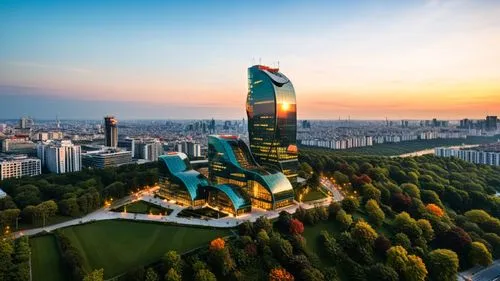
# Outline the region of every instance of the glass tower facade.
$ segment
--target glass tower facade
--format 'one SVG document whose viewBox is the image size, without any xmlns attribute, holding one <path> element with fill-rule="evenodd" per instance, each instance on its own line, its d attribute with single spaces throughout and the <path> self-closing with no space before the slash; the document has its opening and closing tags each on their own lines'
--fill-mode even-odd
<svg viewBox="0 0 500 281">
<path fill-rule="evenodd" d="M 105 126 L 105 146 L 110 147 L 117 147 L 118 141 L 118 136 L 117 123 L 118 123 L 117 119 L 113 116 L 107 116 L 104 118 Z"/>
<path fill-rule="evenodd" d="M 248 92 L 246 108 L 248 119 L 248 126 L 250 146 L 251 151 L 257 162 L 264 166 L 269 166 L 283 172 L 289 179 L 292 183 L 296 181 L 298 166 L 298 153 L 296 143 L 297 126 L 296 103 L 295 92 L 291 81 L 283 74 L 279 72 L 279 69 L 260 65 L 256 65 L 248 68 Z"/>
</svg>

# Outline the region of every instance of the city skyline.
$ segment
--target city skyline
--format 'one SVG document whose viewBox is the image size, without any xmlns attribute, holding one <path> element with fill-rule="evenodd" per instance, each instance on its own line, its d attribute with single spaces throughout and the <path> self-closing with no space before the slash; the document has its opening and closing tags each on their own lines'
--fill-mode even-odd
<svg viewBox="0 0 500 281">
<path fill-rule="evenodd" d="M 355 119 L 428 119 L 435 117 L 443 119 L 482 118 L 488 114 L 497 116 L 500 109 L 500 87 L 498 83 L 500 58 L 496 50 L 500 49 L 500 4 L 492 1 L 416 1 L 389 1 L 377 4 L 361 1 L 356 3 L 318 2 L 303 4 L 293 1 L 282 3 L 255 3 L 220 2 L 216 4 L 199 3 L 195 5 L 166 3 L 154 1 L 147 5 L 125 1 L 70 3 L 26 1 L 9 1 L 0 3 L 0 37 L 6 39 L 0 47 L 0 100 L 9 106 L 0 114 L 0 118 L 14 118 L 29 114 L 35 118 L 98 118 L 111 113 L 122 119 L 241 119 L 245 114 L 243 107 L 247 94 L 246 68 L 256 63 L 279 66 L 293 82 L 297 93 L 298 119 L 336 119 L 340 116 Z"/>
</svg>

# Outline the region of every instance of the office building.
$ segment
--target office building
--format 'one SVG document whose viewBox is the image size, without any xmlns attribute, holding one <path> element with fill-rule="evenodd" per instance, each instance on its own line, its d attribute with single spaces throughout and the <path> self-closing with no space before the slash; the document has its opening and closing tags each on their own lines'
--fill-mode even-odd
<svg viewBox="0 0 500 281">
<path fill-rule="evenodd" d="M 262 167 L 255 161 L 249 148 L 241 139 L 235 136 L 210 135 L 208 139 L 209 180 L 215 185 L 228 184 L 241 187 L 244 192 L 251 198 L 252 206 L 268 210 L 275 209 L 287 206 L 293 203 L 294 196 L 294 192 L 291 184 L 287 177 L 282 173 L 273 169 L 267 170 Z"/>
<path fill-rule="evenodd" d="M 157 139 L 144 139 L 146 140 L 141 140 L 134 142 L 134 148 L 133 150 L 134 154 L 134 158 L 142 159 L 150 161 L 157 161 L 159 156 L 163 155 L 164 151 L 162 143 Z"/>
<path fill-rule="evenodd" d="M 498 117 L 496 116 L 487 116 L 486 119 L 485 128 L 486 126 L 486 131 L 496 131 L 498 127 Z"/>
<path fill-rule="evenodd" d="M 1 140 L 1 152 L 6 153 L 16 153 L 34 155 L 36 152 L 36 145 L 27 137 L 10 137 L 12 138 L 8 138 Z"/>
<path fill-rule="evenodd" d="M 37 156 L 41 161 L 43 166 L 47 168 L 50 172 L 59 174 L 61 173 L 76 172 L 82 170 L 81 147 L 73 144 L 70 140 L 64 140 L 60 141 L 55 141 L 41 142 L 37 144 Z"/>
<path fill-rule="evenodd" d="M 84 167 L 104 169 L 102 168 L 114 167 L 126 164 L 132 164 L 132 155 L 130 151 L 122 151 L 118 149 L 114 148 L 105 148 L 97 151 L 90 151 L 86 153 L 82 154 L 82 163 Z"/>
<path fill-rule="evenodd" d="M 41 160 L 34 158 L 30 158 L 25 155 L 0 155 L 0 181 L 9 178 L 18 178 L 26 176 L 35 176 L 41 174 Z"/>
<path fill-rule="evenodd" d="M 248 68 L 248 93 L 246 107 L 248 122 L 248 126 L 250 149 L 256 160 L 260 165 L 269 166 L 283 172 L 291 181 L 295 182 L 298 168 L 298 154 L 296 142 L 297 128 L 297 124 L 296 101 L 294 88 L 290 80 L 276 68 L 272 68 L 261 65 L 256 65 Z"/>
<path fill-rule="evenodd" d="M 215 185 L 211 185 L 207 178 L 197 171 L 193 170 L 186 154 L 179 152 L 171 152 L 166 155 L 160 156 L 159 181 L 160 188 L 157 195 L 170 200 L 174 200 L 179 204 L 189 206 L 193 208 L 198 208 L 207 204 L 220 210 L 232 214 L 237 215 L 251 211 L 251 202 L 239 186 L 229 184 Z"/>
<path fill-rule="evenodd" d="M 118 139 L 117 118 L 116 120 L 114 116 L 107 116 L 104 118 L 105 128 L 105 146 L 110 147 L 117 147 L 118 143 Z"/>
<path fill-rule="evenodd" d="M 191 158 L 202 157 L 201 149 L 201 145 L 192 141 L 184 141 L 177 144 L 177 152 L 182 152 L 186 154 Z"/>
</svg>

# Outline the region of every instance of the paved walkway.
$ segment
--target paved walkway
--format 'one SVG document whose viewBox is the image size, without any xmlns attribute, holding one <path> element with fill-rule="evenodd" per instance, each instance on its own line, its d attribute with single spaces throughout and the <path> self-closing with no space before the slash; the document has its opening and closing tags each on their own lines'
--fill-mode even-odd
<svg viewBox="0 0 500 281">
<path fill-rule="evenodd" d="M 82 224 L 95 221 L 118 219 L 123 219 L 139 221 L 151 221 L 200 226 L 224 228 L 229 228 L 234 227 L 245 221 L 249 221 L 253 222 L 259 217 L 264 216 L 270 219 L 277 218 L 282 210 L 292 214 L 300 207 L 308 209 L 318 206 L 327 206 L 334 200 L 330 197 L 311 202 L 303 203 L 294 202 L 294 204 L 290 206 L 276 210 L 268 211 L 261 209 L 253 208 L 252 212 L 235 217 L 231 215 L 218 219 L 210 219 L 188 218 L 176 217 L 179 212 L 186 208 L 155 197 L 153 195 L 155 188 L 128 196 L 114 202 L 112 206 L 99 209 L 81 218 L 76 219 L 44 227 L 15 232 L 13 237 L 17 238 L 23 235 L 33 235 L 43 232 L 50 232 L 60 228 Z M 110 210 L 138 200 L 141 200 L 155 204 L 165 208 L 173 209 L 173 212 L 166 216 L 160 215 L 138 214 L 122 212 L 114 212 Z M 340 201 L 344 197 L 334 195 L 335 201 Z"/>
</svg>

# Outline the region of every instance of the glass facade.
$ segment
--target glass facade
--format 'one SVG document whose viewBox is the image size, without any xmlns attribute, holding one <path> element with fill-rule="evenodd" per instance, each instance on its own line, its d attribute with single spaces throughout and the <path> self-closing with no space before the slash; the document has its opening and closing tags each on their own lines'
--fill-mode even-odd
<svg viewBox="0 0 500 281">
<path fill-rule="evenodd" d="M 181 204 L 196 207 L 204 205 L 206 201 L 207 192 L 205 188 L 209 183 L 205 177 L 191 168 L 188 157 L 183 153 L 175 153 L 173 154 L 165 155 L 159 157 L 160 164 L 159 169 L 159 184 L 160 188 L 158 195 L 167 199 L 176 201 Z"/>
<path fill-rule="evenodd" d="M 272 68 L 260 65 L 256 65 L 248 68 L 248 91 L 246 111 L 247 111 L 250 148 L 256 160 L 259 164 L 272 167 L 283 172 L 292 182 L 296 181 L 298 166 L 298 158 L 296 142 L 297 126 L 296 103 L 295 92 L 291 81 L 277 69 Z"/>
<path fill-rule="evenodd" d="M 254 159 L 247 145 L 239 138 L 232 136 L 209 136 L 208 145 L 209 170 L 210 180 L 215 184 L 229 184 L 240 187 L 251 199 L 253 206 L 265 209 L 274 209 L 292 204 L 294 195 L 293 189 L 288 179 L 283 173 L 273 170 L 268 171 L 262 168 Z"/>
</svg>

